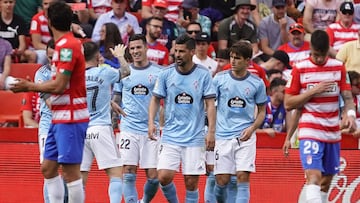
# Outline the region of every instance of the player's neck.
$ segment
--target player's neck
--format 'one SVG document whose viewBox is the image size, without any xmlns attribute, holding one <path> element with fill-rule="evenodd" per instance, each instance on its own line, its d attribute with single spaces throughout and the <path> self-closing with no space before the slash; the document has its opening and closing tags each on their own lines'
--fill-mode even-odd
<svg viewBox="0 0 360 203">
<path fill-rule="evenodd" d="M 242 78 L 246 76 L 247 74 L 247 68 L 243 68 L 239 69 L 232 69 L 232 75 L 237 78 Z"/>
<path fill-rule="evenodd" d="M 184 66 L 178 66 L 179 71 L 183 73 L 187 73 L 188 72 L 193 68 L 194 64 L 192 61 L 188 63 Z"/>
<path fill-rule="evenodd" d="M 53 29 L 52 28 L 53 37 L 55 42 L 69 32 L 71 31 L 60 31 Z"/>
<path fill-rule="evenodd" d="M 133 63 L 134 67 L 139 68 L 143 68 L 149 65 L 149 60 L 145 59 L 147 60 L 138 61 L 134 61 Z"/>
</svg>

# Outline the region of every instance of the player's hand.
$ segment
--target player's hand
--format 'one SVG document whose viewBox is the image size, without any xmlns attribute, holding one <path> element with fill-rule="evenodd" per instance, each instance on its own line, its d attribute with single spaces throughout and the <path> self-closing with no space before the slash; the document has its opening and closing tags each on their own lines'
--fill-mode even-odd
<svg viewBox="0 0 360 203">
<path fill-rule="evenodd" d="M 31 82 L 27 79 L 20 78 L 16 78 L 17 82 L 11 85 L 13 86 L 9 89 L 15 93 L 22 92 L 28 92 L 30 87 L 32 83 L 33 82 Z"/>
<path fill-rule="evenodd" d="M 206 150 L 209 151 L 213 151 L 215 146 L 215 137 L 214 133 L 209 133 L 209 131 L 205 138 Z"/>
<path fill-rule="evenodd" d="M 279 20 L 280 27 L 286 29 L 287 21 L 288 20 L 284 17 L 280 19 Z"/>
<path fill-rule="evenodd" d="M 122 115 L 120 116 L 126 117 L 127 115 L 124 111 L 116 102 L 112 101 L 111 100 L 111 104 L 112 110 L 118 115 Z"/>
<path fill-rule="evenodd" d="M 123 44 L 119 44 L 117 45 L 113 48 L 110 48 L 110 50 L 113 56 L 117 57 L 115 58 L 124 57 L 126 48 L 127 48 L 127 46 Z"/>
<path fill-rule="evenodd" d="M 324 81 L 322 82 L 321 82 L 315 85 L 312 89 L 316 94 L 320 94 L 328 91 L 331 91 L 334 87 L 335 82 L 333 81 Z"/>
<path fill-rule="evenodd" d="M 291 148 L 291 144 L 290 140 L 286 139 L 284 143 L 283 148 L 282 147 L 284 154 L 284 156 L 287 157 L 289 156 L 289 149 Z"/>
<path fill-rule="evenodd" d="M 343 126 L 347 132 L 352 133 L 356 132 L 357 128 L 356 121 L 355 117 L 351 116 L 349 116 L 345 115 L 345 117 L 344 115 L 341 121 L 341 126 Z"/>
<path fill-rule="evenodd" d="M 241 134 L 240 138 L 237 138 L 241 141 L 247 141 L 252 135 L 254 131 L 251 125 L 250 127 L 246 128 Z"/>
<path fill-rule="evenodd" d="M 155 125 L 153 124 L 155 123 L 149 123 L 148 126 L 148 136 L 150 140 L 157 140 L 157 136 L 156 134 L 157 130 Z"/>
</svg>

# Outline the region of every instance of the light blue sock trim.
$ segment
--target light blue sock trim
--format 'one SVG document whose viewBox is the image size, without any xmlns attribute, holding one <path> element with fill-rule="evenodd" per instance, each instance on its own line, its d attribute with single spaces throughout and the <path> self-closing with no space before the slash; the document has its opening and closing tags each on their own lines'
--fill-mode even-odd
<svg viewBox="0 0 360 203">
<path fill-rule="evenodd" d="M 124 173 L 123 176 L 123 193 L 125 201 L 127 203 L 137 202 L 138 200 L 138 196 L 135 183 L 136 179 L 136 174 L 128 173 Z"/>
<path fill-rule="evenodd" d="M 215 184 L 215 177 L 213 172 L 210 172 L 207 177 L 206 182 L 204 195 L 205 203 L 216 203 L 215 190 L 214 192 Z"/>
<path fill-rule="evenodd" d="M 236 203 L 248 203 L 250 198 L 250 196 L 249 183 L 247 182 L 241 182 L 243 183 L 238 183 L 237 186 L 237 194 Z"/>
<path fill-rule="evenodd" d="M 176 189 L 175 185 L 172 181 L 171 183 L 165 186 L 162 186 L 160 183 L 160 187 L 164 195 L 168 201 L 170 203 L 177 203 L 179 202 L 178 199 L 176 191 Z"/>
<path fill-rule="evenodd" d="M 144 186 L 144 192 L 143 199 L 142 199 L 144 203 L 148 203 L 152 200 L 156 193 L 158 189 L 159 185 L 159 180 L 157 179 L 147 179 L 147 180 Z"/>
</svg>

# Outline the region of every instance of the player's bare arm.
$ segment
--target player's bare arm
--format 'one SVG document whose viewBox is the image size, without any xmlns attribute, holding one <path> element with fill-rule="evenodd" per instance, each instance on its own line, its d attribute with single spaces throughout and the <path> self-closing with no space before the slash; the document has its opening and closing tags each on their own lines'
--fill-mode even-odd
<svg viewBox="0 0 360 203">
<path fill-rule="evenodd" d="M 261 105 L 257 105 L 257 108 L 258 110 L 256 118 L 253 124 L 247 128 L 242 132 L 240 137 L 240 141 L 246 141 L 251 137 L 254 132 L 255 131 L 261 126 L 265 118 L 266 106 L 267 105 L 263 104 Z"/>
<path fill-rule="evenodd" d="M 288 114 L 286 119 L 287 125 L 287 133 L 283 146 L 283 151 L 285 156 L 287 157 L 289 154 L 288 148 L 289 150 L 291 146 L 291 139 L 298 125 L 299 119 L 301 115 L 301 109 L 296 109 L 291 112 L 289 112 L 289 117 L 288 119 Z"/>
<path fill-rule="evenodd" d="M 205 139 L 206 145 L 207 150 L 213 150 L 215 145 L 215 131 L 216 119 L 215 100 L 214 98 L 208 98 L 210 99 L 205 99 L 206 109 L 208 120 L 208 131 Z"/>
<path fill-rule="evenodd" d="M 129 65 L 126 60 L 124 56 L 125 55 L 125 51 L 127 47 L 127 46 L 123 44 L 119 44 L 114 47 L 115 48 L 110 48 L 111 53 L 117 58 L 121 66 L 121 69 L 120 67 L 119 71 L 121 75 L 121 78 L 123 78 L 129 75 L 130 74 L 130 70 Z"/>
<path fill-rule="evenodd" d="M 62 94 L 70 80 L 71 74 L 65 74 L 57 72 L 54 80 L 49 80 L 42 83 L 36 83 L 32 82 L 27 79 L 19 78 L 17 78 L 18 82 L 14 84 L 12 88 L 10 90 L 14 92 L 26 92 L 30 91 L 37 92 L 49 93 L 58 94 Z"/>
<path fill-rule="evenodd" d="M 307 103 L 310 99 L 319 94 L 323 93 L 332 89 L 334 84 L 334 82 L 332 81 L 322 81 L 324 82 L 317 83 L 313 88 L 309 89 L 303 93 L 297 95 L 285 94 L 284 101 L 284 105 L 287 111 L 301 107 L 303 107 L 305 103 Z"/>
<path fill-rule="evenodd" d="M 344 108 L 344 112 L 347 112 L 343 114 L 342 125 L 346 128 L 347 128 L 350 133 L 351 133 L 355 132 L 357 128 L 356 123 L 356 113 L 355 106 L 353 100 L 352 94 L 350 90 L 344 90 L 346 91 L 342 91 L 341 94 L 345 104 Z"/>
<path fill-rule="evenodd" d="M 148 137 L 152 140 L 157 140 L 155 136 L 153 135 L 156 135 L 156 127 L 154 123 L 155 117 L 157 113 L 159 110 L 160 102 L 160 98 L 156 97 L 157 96 L 152 96 L 151 101 L 150 99 L 149 109 L 148 126 Z"/>
</svg>

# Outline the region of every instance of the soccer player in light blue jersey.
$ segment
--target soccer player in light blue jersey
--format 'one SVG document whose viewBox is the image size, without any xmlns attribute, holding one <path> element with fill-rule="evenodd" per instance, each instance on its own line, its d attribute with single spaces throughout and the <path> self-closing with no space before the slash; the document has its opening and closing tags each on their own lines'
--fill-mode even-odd
<svg viewBox="0 0 360 203">
<path fill-rule="evenodd" d="M 119 81 L 123 73 L 119 71 L 126 69 L 122 63 L 122 68 L 118 70 L 110 67 L 99 67 L 99 62 L 102 58 L 97 44 L 93 42 L 87 42 L 83 44 L 84 48 L 84 54 L 86 62 L 86 76 L 87 102 L 90 115 L 90 120 L 86 135 L 83 157 L 80 169 L 82 173 L 83 180 L 85 185 L 88 178 L 88 173 L 90 170 L 94 157 L 96 157 L 99 170 L 105 170 L 110 179 L 108 190 L 109 198 L 111 203 L 117 203 L 121 202 L 122 196 L 122 172 L 120 155 L 116 144 L 111 123 L 110 105 L 111 101 L 112 88 L 113 84 Z M 126 47 L 123 45 L 117 45 L 114 50 L 110 49 L 117 56 L 121 56 L 124 60 L 124 54 Z"/>
<path fill-rule="evenodd" d="M 144 186 L 143 202 L 147 203 L 151 201 L 157 192 L 159 183 L 157 176 L 156 165 L 157 167 L 159 141 L 150 140 L 147 135 L 148 129 L 148 108 L 155 82 L 163 68 L 156 64 L 149 62 L 147 55 L 147 44 L 145 36 L 141 34 L 135 34 L 129 38 L 129 52 L 133 59 L 133 62 L 130 66 L 131 74 L 127 77 L 123 78 L 114 88 L 114 100 L 119 103 L 121 102 L 124 111 L 126 115 L 122 117 L 120 125 L 120 135 L 118 141 L 123 164 L 124 196 L 126 203 L 134 202 L 138 202 L 138 196 L 136 188 L 136 175 L 137 167 L 145 169 L 147 180 Z M 155 121 L 157 127 L 159 127 L 158 114 Z M 160 136 L 158 131 L 156 136 Z"/>
<path fill-rule="evenodd" d="M 232 174 L 236 174 L 237 178 L 237 188 L 236 203 L 248 203 L 250 198 L 249 183 L 251 172 L 255 172 L 256 138 L 255 132 L 262 124 L 265 117 L 265 105 L 267 101 L 266 89 L 262 80 L 248 71 L 247 70 L 252 57 L 252 48 L 250 43 L 241 40 L 230 48 L 230 58 L 231 70 L 224 71 L 219 73 L 214 77 L 213 82 L 216 91 L 217 107 L 216 133 L 215 156 L 215 165 L 214 172 L 216 176 L 215 195 L 218 203 L 226 202 L 227 197 L 227 185 L 229 182 Z"/>
<path fill-rule="evenodd" d="M 40 157 L 40 163 L 42 163 L 46 140 L 50 126 L 52 117 L 51 111 L 49 107 L 50 104 L 48 100 L 50 96 L 50 94 L 39 93 L 40 97 L 40 111 L 39 109 L 40 116 L 38 132 L 38 137 Z M 34 79 L 35 83 L 41 83 L 45 81 L 47 81 L 51 79 L 51 67 L 49 61 L 50 63 L 54 50 L 55 46 L 54 41 L 52 38 L 48 43 L 46 49 L 46 53 L 48 60 L 48 64 L 42 66 L 36 71 Z M 44 194 L 44 202 L 46 203 L 50 203 L 50 201 L 48 195 L 46 184 L 44 184 L 43 192 Z"/>
<path fill-rule="evenodd" d="M 199 176 L 205 174 L 205 149 L 211 150 L 214 146 L 215 120 L 215 107 L 214 102 L 215 96 L 215 92 L 212 85 L 212 79 L 211 74 L 207 68 L 193 63 L 192 58 L 195 52 L 195 40 L 186 35 L 181 35 L 176 39 L 175 46 L 175 64 L 164 70 L 160 75 L 156 83 L 151 101 L 149 107 L 149 130 L 148 134 L 149 138 L 155 140 L 157 130 L 155 118 L 159 108 L 160 99 L 164 98 L 165 123 L 163 128 L 161 142 L 159 158 L 159 162 L 157 167 L 159 180 L 161 189 L 168 202 L 175 203 L 179 202 L 173 180 L 175 174 L 179 169 L 180 163 L 182 163 L 182 172 L 184 176 L 186 191 L 185 203 L 194 203 L 199 201 L 199 195 L 198 186 Z M 205 124 L 205 109 L 208 117 L 208 130 L 206 135 L 204 130 Z"/>
</svg>

